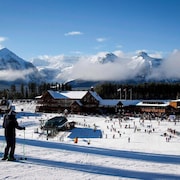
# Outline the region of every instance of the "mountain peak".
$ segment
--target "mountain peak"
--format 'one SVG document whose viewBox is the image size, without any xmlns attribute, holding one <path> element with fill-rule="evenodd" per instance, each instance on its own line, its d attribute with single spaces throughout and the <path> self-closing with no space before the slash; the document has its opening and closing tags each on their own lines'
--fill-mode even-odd
<svg viewBox="0 0 180 180">
<path fill-rule="evenodd" d="M 99 54 L 95 56 L 94 55 L 91 59 L 91 63 L 92 62 L 103 64 L 110 62 L 113 62 L 118 58 L 115 54 L 111 53 L 102 53 L 100 54 Z"/>
<path fill-rule="evenodd" d="M 147 53 L 142 51 L 138 53 L 138 57 L 144 57 L 142 58 L 149 57 Z"/>
<path fill-rule="evenodd" d="M 37 69 L 36 68 L 32 63 L 28 62 L 23 59 L 19 57 L 7 48 L 4 48 L 0 50 L 0 71 L 6 71 L 6 80 L 3 79 L 5 78 L 0 76 L 0 81 L 5 81 L 9 82 L 12 81 L 16 81 L 21 83 L 23 82 L 27 82 L 32 81 L 32 82 L 36 81 L 38 82 L 41 78 L 41 77 Z M 13 78 L 11 75 L 13 71 Z M 7 72 L 10 71 L 10 73 Z"/>
<path fill-rule="evenodd" d="M 19 59 L 21 62 L 22 58 L 19 57 L 7 48 L 4 48 L 0 50 L 0 58 L 6 59 L 7 60 L 12 58 L 15 59 Z"/>
<path fill-rule="evenodd" d="M 10 53 L 12 53 L 9 49 L 5 48 L 1 48 L 3 49 L 0 49 L 0 54 L 2 55 L 6 55 Z"/>
</svg>

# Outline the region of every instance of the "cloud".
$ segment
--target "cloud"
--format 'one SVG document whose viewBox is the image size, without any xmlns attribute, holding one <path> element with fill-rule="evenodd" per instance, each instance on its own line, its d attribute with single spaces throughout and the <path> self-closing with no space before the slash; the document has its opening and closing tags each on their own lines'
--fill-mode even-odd
<svg viewBox="0 0 180 180">
<path fill-rule="evenodd" d="M 108 80 L 117 81 L 130 79 L 135 77 L 139 75 L 143 75 L 143 72 L 147 77 L 147 79 L 161 80 L 167 78 L 165 79 L 173 80 L 180 79 L 180 50 L 175 50 L 174 52 L 170 54 L 168 58 L 164 58 L 160 66 L 157 66 L 152 69 L 148 72 L 147 73 L 147 68 L 151 68 L 151 63 L 149 61 L 145 61 L 141 59 L 136 59 L 136 60 L 131 57 L 128 57 L 128 55 L 121 51 L 117 51 L 113 52 L 118 57 L 116 61 L 112 63 L 110 62 L 104 64 L 98 63 L 96 63 L 99 57 L 104 58 L 103 53 L 98 53 L 96 59 L 96 56 L 84 57 L 79 58 L 79 62 L 78 60 L 76 64 L 74 64 L 70 71 L 64 72 L 63 77 L 65 77 L 71 79 L 75 79 L 92 80 L 96 81 L 101 80 Z M 154 52 L 154 57 L 159 58 L 161 54 L 162 53 L 158 53 Z M 61 77 L 63 76 L 58 76 Z"/>
<path fill-rule="evenodd" d="M 99 42 L 103 42 L 107 40 L 106 38 L 97 38 L 96 41 Z"/>
<path fill-rule="evenodd" d="M 71 66 L 76 62 L 77 62 L 77 61 L 79 57 L 75 56 L 66 56 L 62 54 L 54 56 L 46 55 L 42 55 L 35 58 L 33 58 L 31 59 L 31 63 L 32 63 L 39 69 L 48 67 L 49 68 L 57 69 L 61 69 Z"/>
<path fill-rule="evenodd" d="M 62 55 L 52 56 L 44 55 L 46 56 L 41 56 L 35 59 L 34 60 L 33 64 L 38 65 L 34 62 L 38 62 L 41 67 L 44 63 L 44 67 L 49 68 L 56 70 L 56 75 L 54 80 L 58 82 L 62 82 L 74 79 L 79 79 L 97 81 L 107 81 L 105 80 L 114 81 L 118 81 L 122 80 L 133 79 L 139 75 L 143 75 L 143 72 L 147 76 L 147 80 L 156 79 L 156 80 L 169 79 L 169 80 L 176 79 L 180 79 L 180 50 L 174 50 L 168 57 L 163 59 L 161 65 L 157 66 L 149 71 L 148 72 L 147 68 L 151 68 L 151 64 L 148 60 L 146 61 L 141 58 L 135 58 L 135 54 L 129 53 L 125 53 L 119 50 L 117 51 L 111 52 L 118 57 L 112 63 L 110 55 L 108 57 L 110 61 L 105 61 L 105 63 L 99 63 L 104 61 L 103 58 L 107 58 L 107 53 L 112 54 L 108 52 L 100 52 L 95 55 L 87 56 L 83 55 L 71 56 L 66 56 Z M 151 57 L 159 58 L 161 54 L 160 52 L 152 52 L 151 55 L 155 55 Z M 154 62 L 155 64 L 158 60 Z"/>
<path fill-rule="evenodd" d="M 6 41 L 8 39 L 5 37 L 1 37 L 0 35 L 0 43 Z"/>
<path fill-rule="evenodd" d="M 99 64 L 93 64 L 89 62 L 83 61 L 84 62 L 79 62 L 73 69 L 72 73 L 72 77 L 75 77 L 75 79 L 79 79 L 80 78 L 84 80 L 94 80 L 92 81 L 101 80 L 115 80 L 115 77 L 120 77 L 118 72 L 123 72 L 123 69 L 117 63 L 116 66 L 112 64 L 103 64 L 105 65 Z M 79 69 L 83 69 L 83 71 L 79 71 Z"/>
<path fill-rule="evenodd" d="M 33 69 L 23 70 L 13 70 L 9 69 L 7 70 L 1 70 L 0 73 L 0 80 L 5 81 L 14 81 L 20 79 L 24 79 L 22 80 L 26 79 L 26 77 L 27 75 L 32 73 L 33 71 Z"/>
<path fill-rule="evenodd" d="M 7 40 L 7 38 L 5 37 L 0 36 L 0 49 L 4 48 L 4 45 L 3 47 L 2 43 Z"/>
<path fill-rule="evenodd" d="M 124 80 L 128 77 L 132 77 L 135 75 L 131 72 L 132 70 L 127 66 L 127 62 L 131 61 L 129 60 L 131 59 L 122 58 L 118 58 L 117 61 L 113 62 L 114 63 L 109 62 L 104 64 L 98 63 L 98 60 L 100 56 L 103 58 L 106 52 L 102 52 L 97 54 L 97 58 L 94 54 L 94 56 L 84 57 L 79 58 L 79 62 L 78 60 L 76 64 L 74 64 L 72 68 L 67 70 L 68 71 L 64 71 L 63 74 L 59 74 L 58 78 L 60 78 L 61 79 L 66 77 L 68 80 L 71 79 L 78 79 L 95 81 L 102 80 Z"/>
<path fill-rule="evenodd" d="M 162 66 L 162 69 L 167 78 L 172 79 L 180 78 L 180 50 L 175 50 L 172 54 L 171 53 L 167 59 L 166 58 Z"/>
<path fill-rule="evenodd" d="M 83 33 L 79 31 L 72 31 L 64 34 L 65 36 L 69 36 L 82 35 Z"/>
</svg>

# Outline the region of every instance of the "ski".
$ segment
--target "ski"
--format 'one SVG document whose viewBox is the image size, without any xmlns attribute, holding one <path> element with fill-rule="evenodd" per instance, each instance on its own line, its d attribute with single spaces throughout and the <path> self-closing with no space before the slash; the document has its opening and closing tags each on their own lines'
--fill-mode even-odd
<svg viewBox="0 0 180 180">
<path fill-rule="evenodd" d="M 19 157 L 13 160 L 8 160 L 10 159 L 2 160 L 1 158 L 1 162 L 23 162 L 23 161 L 28 159 L 25 157 Z"/>
<path fill-rule="evenodd" d="M 19 157 L 18 160 L 27 160 L 27 158 L 25 157 Z"/>
</svg>

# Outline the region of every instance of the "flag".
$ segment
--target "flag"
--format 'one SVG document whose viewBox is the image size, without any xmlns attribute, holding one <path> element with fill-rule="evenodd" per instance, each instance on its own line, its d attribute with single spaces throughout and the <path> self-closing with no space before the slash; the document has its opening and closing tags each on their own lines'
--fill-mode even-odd
<svg viewBox="0 0 180 180">
<path fill-rule="evenodd" d="M 121 91 L 121 88 L 120 88 L 116 90 L 119 91 L 117 92 Z"/>
</svg>

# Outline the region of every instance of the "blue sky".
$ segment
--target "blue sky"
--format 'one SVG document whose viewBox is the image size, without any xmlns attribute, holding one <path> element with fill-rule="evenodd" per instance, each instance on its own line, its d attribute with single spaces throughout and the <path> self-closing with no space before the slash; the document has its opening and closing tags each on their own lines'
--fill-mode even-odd
<svg viewBox="0 0 180 180">
<path fill-rule="evenodd" d="M 154 52 L 158 52 L 165 55 L 180 47 L 180 0 L 27 0 L 0 0 L 0 47 L 6 47 L 21 57 L 27 60 L 40 55 L 56 55 L 60 54 L 69 55 L 90 55 L 105 51 L 112 52 L 118 50 L 128 53 L 129 52 L 134 52 L 138 50 L 145 50 L 152 53 Z"/>
</svg>

